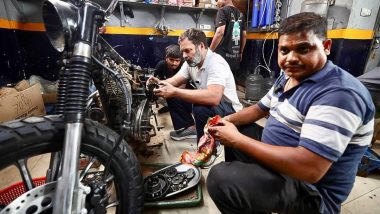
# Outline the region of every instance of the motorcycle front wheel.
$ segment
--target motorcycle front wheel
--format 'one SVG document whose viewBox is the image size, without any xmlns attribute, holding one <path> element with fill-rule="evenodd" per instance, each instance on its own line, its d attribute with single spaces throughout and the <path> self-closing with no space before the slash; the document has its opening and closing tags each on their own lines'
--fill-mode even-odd
<svg viewBox="0 0 380 214">
<path fill-rule="evenodd" d="M 118 134 L 102 124 L 87 119 L 84 124 L 81 142 L 81 156 L 87 157 L 89 161 L 81 168 L 80 175 L 80 180 L 83 185 L 91 187 L 91 193 L 87 195 L 86 202 L 86 207 L 89 213 L 110 213 L 114 212 L 119 214 L 130 213 L 141 213 L 144 202 L 142 173 L 138 162 L 133 152 L 126 142 L 122 142 L 113 156 L 110 166 L 110 169 L 106 179 L 102 179 L 104 167 L 115 144 L 118 138 Z M 22 182 L 28 191 L 36 187 L 30 187 L 34 180 L 30 172 L 30 167 L 36 167 L 28 165 L 28 160 L 41 156 L 49 157 L 49 153 L 60 153 L 63 147 L 64 133 L 64 123 L 62 117 L 56 115 L 41 117 L 33 117 L 0 124 L 0 173 L 8 173 L 3 171 L 14 165 L 22 178 Z M 44 207 L 40 207 L 34 208 L 40 210 L 44 208 L 51 210 L 51 205 L 47 206 L 45 201 Z M 17 209 L 22 209 L 20 206 L 33 206 L 23 201 Z M 94 171 L 93 163 L 100 163 Z M 24 210 L 33 208 L 34 207 L 24 207 Z M 7 203 L 2 205 L 6 209 Z M 5 211 L 0 208 L 0 212 Z M 54 199 L 48 202 L 52 203 Z"/>
</svg>

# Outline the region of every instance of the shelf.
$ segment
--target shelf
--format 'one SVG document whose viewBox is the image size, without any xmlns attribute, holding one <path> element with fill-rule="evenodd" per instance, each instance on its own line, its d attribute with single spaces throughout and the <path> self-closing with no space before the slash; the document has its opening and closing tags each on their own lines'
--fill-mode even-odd
<svg viewBox="0 0 380 214">
<path fill-rule="evenodd" d="M 131 6 L 131 9 L 136 8 L 156 8 L 160 10 L 161 16 L 161 20 L 165 19 L 164 18 L 165 13 L 168 9 L 169 11 L 186 12 L 193 12 L 191 15 L 195 23 L 197 28 L 199 27 L 199 20 L 202 15 L 206 12 L 207 13 L 216 13 L 218 9 L 216 8 L 204 8 L 194 7 L 182 6 L 172 5 L 161 3 L 150 3 L 148 4 L 142 1 L 143 2 L 136 2 L 125 0 L 119 0 L 119 4 L 122 5 L 126 5 Z M 126 18 L 123 11 L 123 7 L 121 5 L 120 9 L 121 17 L 121 21 L 120 25 L 125 27 L 124 21 Z"/>
<path fill-rule="evenodd" d="M 162 3 L 154 4 L 156 3 L 150 3 L 148 4 L 144 2 L 133 2 L 126 0 L 119 0 L 119 1 L 131 6 L 144 7 L 148 7 L 159 8 L 164 7 L 168 9 L 172 9 L 180 11 L 204 11 L 217 12 L 218 9 L 216 8 L 206 8 L 192 7 L 184 6 L 170 5 Z"/>
</svg>

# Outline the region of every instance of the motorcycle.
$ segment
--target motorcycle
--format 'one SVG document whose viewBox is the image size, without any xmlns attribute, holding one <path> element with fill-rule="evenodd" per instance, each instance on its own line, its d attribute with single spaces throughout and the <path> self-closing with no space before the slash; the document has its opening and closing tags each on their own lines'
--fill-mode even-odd
<svg viewBox="0 0 380 214">
<path fill-rule="evenodd" d="M 131 64 L 118 55 L 98 33 L 99 28 L 105 23 L 115 8 L 118 0 L 112 0 L 106 10 L 96 3 L 84 0 L 61 1 L 57 0 L 45 0 L 42 7 L 43 19 L 47 35 L 51 43 L 56 50 L 63 53 L 62 68 L 59 74 L 56 110 L 57 114 L 40 117 L 32 117 L 0 124 L 0 170 L 15 164 L 20 173 L 25 192 L 0 208 L 0 213 L 32 213 L 51 212 L 55 214 L 62 213 L 106 213 L 113 212 L 122 214 L 127 213 L 141 213 L 144 202 L 143 178 L 137 158 L 127 141 L 143 144 L 149 142 L 151 136 L 155 136 L 155 127 L 149 122 L 152 115 L 151 102 L 155 99 L 152 92 L 155 86 L 145 87 L 145 82 L 150 71 Z M 43 184 L 38 184 L 31 174 L 27 162 L 34 157 L 42 154 L 50 154 L 50 161 Z M 84 155 L 88 161 L 79 168 L 80 157 Z M 92 81 L 97 90 L 90 94 L 89 88 Z M 94 170 L 96 163 L 101 164 Z"/>
</svg>

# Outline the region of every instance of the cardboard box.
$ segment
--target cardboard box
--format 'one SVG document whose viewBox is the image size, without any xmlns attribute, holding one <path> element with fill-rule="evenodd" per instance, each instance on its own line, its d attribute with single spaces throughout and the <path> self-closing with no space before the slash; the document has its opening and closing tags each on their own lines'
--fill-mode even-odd
<svg viewBox="0 0 380 214">
<path fill-rule="evenodd" d="M 12 87 L 4 87 L 0 89 L 0 97 L 6 96 L 12 94 L 19 92 L 14 88 Z"/>
<path fill-rule="evenodd" d="M 44 104 L 40 90 L 40 84 L 35 84 L 30 87 L 24 90 L 20 91 L 0 97 L 0 122 L 11 121 L 9 120 L 20 119 L 25 118 L 31 116 L 40 116 L 45 115 L 45 109 Z"/>
<path fill-rule="evenodd" d="M 21 81 L 17 83 L 14 87 L 17 91 L 22 91 L 30 87 L 30 85 L 28 81 L 26 80 L 21 80 Z"/>
<path fill-rule="evenodd" d="M 45 104 L 53 104 L 57 102 L 57 93 L 43 93 L 42 96 L 43 100 Z"/>
<path fill-rule="evenodd" d="M 205 4 L 205 8 L 216 8 L 216 6 L 212 4 Z"/>
</svg>

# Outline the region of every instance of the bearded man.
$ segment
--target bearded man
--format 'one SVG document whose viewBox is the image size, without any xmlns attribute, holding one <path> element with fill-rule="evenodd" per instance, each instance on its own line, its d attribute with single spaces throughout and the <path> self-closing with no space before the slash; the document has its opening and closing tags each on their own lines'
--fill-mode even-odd
<svg viewBox="0 0 380 214">
<path fill-rule="evenodd" d="M 182 117 L 189 116 L 190 113 L 180 104 L 192 103 L 192 114 L 195 123 L 198 141 L 203 134 L 203 130 L 208 118 L 217 115 L 226 116 L 242 109 L 242 106 L 238 98 L 234 78 L 229 66 L 227 62 L 218 54 L 208 48 L 207 39 L 205 33 L 198 29 L 190 28 L 180 35 L 179 40 L 180 50 L 185 61 L 179 71 L 171 78 L 164 80 L 160 80 L 152 76 L 147 82 L 154 81 L 159 82 L 160 88 L 154 90 L 156 95 L 166 98 L 174 98 L 178 101 L 175 109 L 170 109 L 171 113 L 175 113 Z M 191 131 L 189 126 L 182 129 L 173 131 L 170 135 L 178 138 Z M 179 87 L 190 79 L 194 82 L 196 89 L 188 89 Z"/>
</svg>

